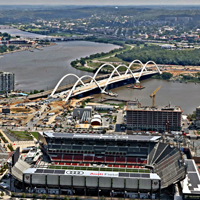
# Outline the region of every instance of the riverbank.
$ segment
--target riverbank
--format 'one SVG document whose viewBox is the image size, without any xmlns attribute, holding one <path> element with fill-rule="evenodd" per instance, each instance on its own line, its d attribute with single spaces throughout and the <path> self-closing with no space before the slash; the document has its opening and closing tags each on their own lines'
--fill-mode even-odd
<svg viewBox="0 0 200 200">
<path fill-rule="evenodd" d="M 127 44 L 117 49 L 112 50 L 106 53 L 102 52 L 102 53 L 93 54 L 84 58 L 82 58 L 79 60 L 77 60 L 77 59 L 71 62 L 71 66 L 79 70 L 90 72 L 96 72 L 96 71 L 101 65 L 106 64 L 108 64 L 99 72 L 104 73 L 108 73 L 112 72 L 113 68 L 111 65 L 111 64 L 115 67 L 116 67 L 121 64 L 127 65 L 129 64 L 128 62 L 124 62 L 116 57 L 116 55 L 130 50 L 134 48 L 134 46 L 132 45 L 127 45 Z M 125 71 L 126 69 L 126 67 L 122 66 L 117 70 L 121 71 Z M 139 66 L 138 64 L 134 64 L 132 68 L 132 70 L 137 68 Z"/>
<path fill-rule="evenodd" d="M 4 55 L 0 58 L 1 66 L 1 71 L 9 71 L 15 73 L 15 81 L 19 84 L 15 86 L 15 90 L 19 90 L 27 92 L 30 92 L 30 90 L 46 90 L 53 89 L 60 79 L 66 74 L 75 74 L 80 77 L 84 75 L 93 75 L 93 73 L 87 72 L 82 71 L 75 68 L 71 67 L 70 62 L 78 58 L 85 57 L 92 54 L 99 53 L 104 52 L 102 51 L 108 52 L 116 48 L 119 48 L 119 46 L 108 44 L 98 43 L 83 41 L 69 41 L 67 42 L 59 42 L 55 45 L 47 47 L 42 50 L 34 50 L 34 52 L 27 51 L 23 51 L 16 53 L 11 54 L 9 53 Z M 61 83 L 64 85 L 75 82 L 77 80 L 74 76 L 70 76 Z"/>
<path fill-rule="evenodd" d="M 36 50 L 43 50 L 41 48 L 52 46 L 57 44 L 55 43 L 50 43 L 49 45 L 45 45 L 34 47 L 21 47 L 21 49 L 19 49 L 12 51 L 1 53 L 0 54 L 1 55 L 3 55 L 13 53 L 25 51 L 31 51 L 35 49 Z"/>
</svg>

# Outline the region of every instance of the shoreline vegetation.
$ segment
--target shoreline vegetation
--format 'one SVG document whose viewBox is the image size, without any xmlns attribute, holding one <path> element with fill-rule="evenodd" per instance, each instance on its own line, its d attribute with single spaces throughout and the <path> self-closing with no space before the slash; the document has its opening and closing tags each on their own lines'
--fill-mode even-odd
<svg viewBox="0 0 200 200">
<path fill-rule="evenodd" d="M 71 66 L 79 70 L 95 73 L 100 66 L 107 63 L 108 65 L 103 68 L 100 72 L 106 74 L 112 72 L 113 68 L 108 64 L 111 64 L 116 67 L 121 64 L 128 66 L 131 61 L 138 58 L 145 64 L 148 60 L 153 60 L 157 63 L 165 65 L 189 66 L 191 65 L 196 66 L 200 65 L 200 62 L 198 58 L 200 54 L 200 49 L 188 50 L 175 50 L 163 49 L 155 44 L 147 43 L 140 41 L 136 41 L 128 40 L 130 41 L 117 40 L 106 38 L 87 37 L 82 41 L 94 42 L 117 45 L 120 47 L 116 48 L 108 52 L 103 52 L 89 55 L 84 58 L 77 59 L 71 62 Z M 200 73 L 192 74 L 182 74 L 173 77 L 173 74 L 169 72 L 163 72 L 163 74 L 154 75 L 152 78 L 157 79 L 177 81 L 186 82 L 191 82 L 200 83 Z M 16 48 L 14 45 L 4 45 L 0 46 L 0 56 L 5 54 L 18 52 L 30 50 L 29 51 L 37 50 L 41 50 L 41 48 L 56 45 L 56 43 L 52 42 L 47 42 L 40 40 L 42 41 L 38 44 L 42 46 L 35 46 L 27 48 L 27 47 Z M 12 37 L 6 33 L 0 33 L 4 38 L 6 40 L 8 40 Z M 185 63 L 188 56 L 193 56 L 193 59 L 190 59 L 190 62 Z M 133 65 L 132 70 L 140 66 L 138 63 Z M 122 72 L 126 70 L 123 66 L 118 69 Z"/>
<path fill-rule="evenodd" d="M 55 43 L 50 42 L 49 44 L 39 44 L 43 46 L 40 46 L 28 48 L 25 47 L 21 49 L 10 50 L 7 48 L 8 49 L 4 52 L 0 53 L 0 55 L 5 55 L 6 54 L 19 52 L 24 51 L 28 51 L 36 49 L 37 51 L 40 47 L 41 48 L 52 46 L 57 44 Z M 8 50 L 10 51 L 7 51 Z"/>
<path fill-rule="evenodd" d="M 120 47 L 116 49 L 116 48 L 108 52 L 103 52 L 90 55 L 83 58 L 77 59 L 71 62 L 71 66 L 77 69 L 84 71 L 91 72 L 95 73 L 99 67 L 103 64 L 111 64 L 116 67 L 117 66 L 120 64 L 124 64 L 127 65 L 128 63 L 129 62 L 124 62 L 116 57 L 117 54 L 120 54 L 130 50 L 134 48 L 134 46 L 126 43 L 127 42 L 122 41 L 118 41 L 110 39 L 103 38 L 99 38 L 89 37 L 85 39 L 85 41 L 96 42 L 108 44 L 112 44 L 120 46 Z M 104 73 L 108 73 L 112 72 L 113 68 L 110 66 L 108 65 L 99 72 Z M 119 71 L 124 71 L 127 69 L 123 66 L 119 68 Z M 132 69 L 136 68 L 134 67 L 139 65 L 138 64 L 134 64 L 132 68 Z"/>
<path fill-rule="evenodd" d="M 148 44 L 143 42 L 137 41 L 136 42 L 130 41 L 125 42 L 120 40 L 121 46 L 119 49 L 110 50 L 112 51 L 105 53 L 104 52 L 91 55 L 84 58 L 77 59 L 71 62 L 71 66 L 77 69 L 84 71 L 91 72 L 95 73 L 100 66 L 106 63 L 112 63 L 115 67 L 120 64 L 128 65 L 131 61 L 138 58 L 137 53 L 141 53 L 144 51 L 149 50 L 145 53 L 146 57 L 145 59 L 141 58 L 139 59 L 144 63 L 150 60 L 158 61 L 155 57 L 155 60 L 151 56 L 147 57 L 147 54 L 151 51 L 156 51 L 152 54 L 155 55 L 155 52 L 162 52 L 162 54 L 166 54 L 165 59 L 167 60 L 166 56 L 173 55 L 172 59 L 165 62 L 155 62 L 159 65 L 160 64 L 171 66 L 169 65 L 177 66 L 181 66 L 186 68 L 190 66 L 185 64 L 191 64 L 193 63 L 184 63 L 184 58 L 182 57 L 187 57 L 194 53 L 193 51 L 200 53 L 200 49 L 190 50 L 177 50 L 162 49 L 154 44 Z M 173 73 L 167 72 L 163 72 L 160 76 L 160 74 L 152 76 L 152 78 L 156 79 L 176 81 L 185 82 L 191 82 L 200 83 L 200 73 L 198 72 L 194 74 L 181 74 L 177 76 L 173 76 Z M 104 39 L 86 38 L 88 39 L 85 41 L 101 42 L 105 43 L 116 44 L 116 41 L 108 40 Z M 100 72 L 105 74 L 110 73 L 113 68 L 109 66 L 107 66 L 100 71 Z M 124 71 L 127 69 L 120 66 L 119 71 Z M 123 56 L 127 54 L 131 55 L 128 59 Z M 193 64 L 198 64 L 196 56 Z M 139 66 L 136 62 L 133 68 Z M 176 50 L 178 53 L 175 53 L 175 57 L 173 54 Z M 176 56 L 176 54 L 180 55 L 180 57 Z M 200 67 L 200 62 L 199 65 L 195 65 Z M 181 59 L 183 60 L 181 63 Z"/>
</svg>

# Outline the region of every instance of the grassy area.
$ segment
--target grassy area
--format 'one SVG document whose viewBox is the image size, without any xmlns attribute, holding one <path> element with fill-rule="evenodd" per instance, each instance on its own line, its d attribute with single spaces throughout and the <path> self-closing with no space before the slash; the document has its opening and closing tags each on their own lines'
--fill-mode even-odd
<svg viewBox="0 0 200 200">
<path fill-rule="evenodd" d="M 131 46 L 127 45 L 125 45 L 125 49 L 124 49 L 121 51 L 119 51 L 115 53 L 109 53 L 104 56 L 98 58 L 97 60 L 101 60 L 114 55 L 116 54 L 125 53 L 123 52 L 127 51 L 131 49 Z"/>
<path fill-rule="evenodd" d="M 54 36 L 61 36 L 66 37 L 79 36 L 83 36 L 81 35 L 68 33 L 66 33 L 62 32 L 64 33 L 60 32 L 62 33 L 51 33 L 47 35 Z"/>
<path fill-rule="evenodd" d="M 87 63 L 88 67 L 89 66 L 95 69 L 95 68 L 99 68 L 102 64 L 103 63 L 89 61 Z"/>
<path fill-rule="evenodd" d="M 56 169 L 71 170 L 78 170 L 99 171 L 106 171 L 119 172 L 123 172 L 138 173 L 150 173 L 150 170 L 144 169 L 137 169 L 121 168 L 106 168 L 90 167 L 85 167 L 69 166 L 54 166 L 52 165 L 47 168 L 52 169 Z"/>
<path fill-rule="evenodd" d="M 35 28 L 33 29 L 28 29 L 28 31 L 41 31 L 42 29 Z"/>
<path fill-rule="evenodd" d="M 10 133 L 15 137 L 20 140 L 33 140 L 32 136 L 30 135 L 31 134 L 26 131 L 15 131 L 9 130 Z"/>
<path fill-rule="evenodd" d="M 200 131 L 197 131 L 197 134 L 200 135 Z"/>
<path fill-rule="evenodd" d="M 96 112 L 101 113 L 108 113 L 108 111 L 106 110 L 99 110 Z"/>
<path fill-rule="evenodd" d="M 121 59 L 117 57 L 111 57 L 103 59 L 100 61 L 113 62 L 123 62 L 122 59 Z"/>
<path fill-rule="evenodd" d="M 93 72 L 94 69 L 89 68 L 85 67 L 78 67 L 77 69 L 84 71 Z"/>
<path fill-rule="evenodd" d="M 89 61 L 87 64 L 88 66 L 94 68 L 94 69 L 98 68 L 104 64 L 102 60 L 102 62 L 95 62 Z M 103 68 L 102 69 L 102 70 L 106 70 L 108 72 L 112 72 L 113 70 L 113 68 L 111 66 L 107 65 Z M 122 72 L 127 70 L 127 68 L 122 66 L 123 67 L 118 68 L 118 71 Z M 131 68 L 132 70 L 138 67 L 138 65 L 136 66 L 137 65 L 133 65 Z M 117 67 L 117 64 L 113 64 L 114 67 Z M 126 63 L 124 64 L 128 66 L 129 64 L 130 63 Z M 79 70 L 79 67 L 78 68 Z"/>
<path fill-rule="evenodd" d="M 38 140 L 38 132 L 30 132 L 34 137 Z"/>
</svg>

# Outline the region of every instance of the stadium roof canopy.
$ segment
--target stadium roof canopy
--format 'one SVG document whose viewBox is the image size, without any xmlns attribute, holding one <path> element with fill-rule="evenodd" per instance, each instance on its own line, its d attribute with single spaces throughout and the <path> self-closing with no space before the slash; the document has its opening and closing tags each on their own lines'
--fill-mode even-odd
<svg viewBox="0 0 200 200">
<path fill-rule="evenodd" d="M 96 134 L 81 134 L 65 133 L 47 132 L 43 132 L 43 134 L 45 137 L 54 138 L 60 138 L 77 139 L 91 139 L 112 140 L 124 140 L 137 141 L 141 141 L 148 142 L 152 141 L 152 142 L 160 139 L 162 137 L 160 136 L 152 136 L 128 135 L 114 135 Z"/>
<path fill-rule="evenodd" d="M 76 176 L 86 176 L 105 177 L 110 177 L 127 178 L 131 178 L 138 179 L 136 178 L 145 179 L 149 179 L 160 180 L 160 178 L 157 174 L 153 173 L 131 173 L 115 172 L 105 171 L 103 172 L 97 171 L 73 170 L 61 170 L 43 169 L 33 168 L 29 168 L 23 173 L 26 174 L 42 174 L 49 175 L 47 174 L 57 175 Z"/>
</svg>

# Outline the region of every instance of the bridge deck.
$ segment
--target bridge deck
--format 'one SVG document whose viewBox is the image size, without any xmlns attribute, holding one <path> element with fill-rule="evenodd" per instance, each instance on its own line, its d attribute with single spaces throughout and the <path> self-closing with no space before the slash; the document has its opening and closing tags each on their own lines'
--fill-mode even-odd
<svg viewBox="0 0 200 200">
<path fill-rule="evenodd" d="M 90 91 L 94 89 L 98 88 L 98 87 L 95 82 L 90 83 L 91 79 L 86 79 L 82 81 L 86 84 L 85 86 L 81 86 L 81 84 L 79 83 L 73 92 L 71 96 L 75 96 L 82 93 Z M 134 77 L 130 74 L 125 75 L 124 73 L 123 75 L 119 76 L 118 77 L 116 73 L 110 80 L 110 81 L 108 84 L 108 85 L 114 83 L 132 78 Z M 34 99 L 39 98 L 46 97 L 52 93 L 53 89 L 50 90 L 48 90 L 41 93 L 30 95 L 29 94 L 28 99 Z M 109 75 L 110 74 L 106 74 L 106 75 L 96 77 L 96 79 L 100 87 L 103 89 L 106 85 Z M 72 83 L 58 88 L 57 91 L 58 92 L 67 91 L 63 94 L 67 95 L 67 93 L 69 93 L 71 88 L 74 86 L 74 83 Z M 159 72 L 157 71 L 144 71 L 142 74 L 142 76 L 151 75 L 157 74 Z M 140 73 L 138 72 L 134 72 L 136 73 L 133 73 L 135 78 L 138 78 Z"/>
<path fill-rule="evenodd" d="M 93 83 L 90 83 L 84 86 L 80 86 L 76 88 L 73 92 L 71 96 L 69 96 L 70 90 L 66 91 L 65 96 L 66 94 L 66 100 L 67 100 L 71 97 L 87 92 L 92 90 L 98 88 L 97 84 L 95 82 L 91 82 Z M 101 89 L 102 89 L 106 86 L 110 84 L 125 80 L 132 78 L 133 78 L 132 74 L 127 74 L 125 75 L 124 73 L 124 75 L 112 77 L 109 82 L 110 83 L 106 82 L 109 80 L 107 79 L 106 79 L 98 81 L 98 83 Z M 144 71 L 142 74 L 142 76 L 151 75 L 158 73 L 157 71 Z M 137 78 L 138 78 L 140 73 L 136 72 L 138 73 L 134 73 L 134 77 Z"/>
</svg>

